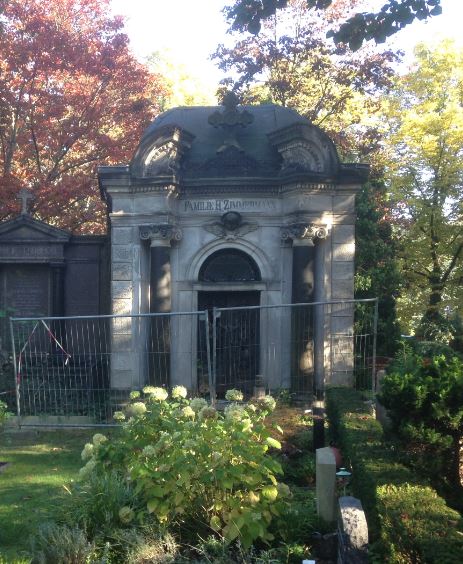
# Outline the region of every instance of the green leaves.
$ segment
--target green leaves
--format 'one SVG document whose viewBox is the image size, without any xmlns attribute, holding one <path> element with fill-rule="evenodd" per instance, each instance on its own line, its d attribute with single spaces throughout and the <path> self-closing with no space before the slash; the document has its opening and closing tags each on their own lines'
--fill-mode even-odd
<svg viewBox="0 0 463 564">
<path fill-rule="evenodd" d="M 277 449 L 281 449 L 281 443 L 277 440 L 271 437 L 267 437 L 266 442 L 267 444 L 273 448 Z"/>
<path fill-rule="evenodd" d="M 459 440 L 463 437 L 463 362 L 457 357 L 448 359 L 443 356 L 438 356 L 431 359 L 415 356 L 412 368 L 406 371 L 398 369 L 384 378 L 380 400 L 387 408 L 395 427 L 405 440 L 413 444 L 420 444 L 422 449 L 434 451 L 443 450 L 446 437 L 448 440 L 448 460 L 455 460 L 455 465 L 446 466 L 443 470 L 451 481 L 458 483 Z"/>
<path fill-rule="evenodd" d="M 245 412 L 246 430 L 242 419 L 217 413 L 204 424 L 200 417 L 193 419 L 184 417 L 179 408 L 179 401 L 160 400 L 146 403 L 146 411 L 134 417 L 130 424 L 123 427 L 121 437 L 107 442 L 110 446 L 97 450 L 99 471 L 105 472 L 112 468 L 128 478 L 143 502 L 143 509 L 139 509 L 136 518 L 142 520 L 146 512 L 168 527 L 173 522 L 190 527 L 192 522 L 197 523 L 201 534 L 209 534 L 211 529 L 230 542 L 239 537 L 243 546 L 250 546 L 255 539 L 269 539 L 268 529 L 275 517 L 280 515 L 288 502 L 275 476 L 282 472 L 280 464 L 267 454 L 269 447 L 280 449 L 281 443 L 273 438 L 263 422 L 266 411 L 252 410 Z M 181 410 L 190 407 L 190 400 L 184 399 Z"/>
<path fill-rule="evenodd" d="M 337 31 L 330 30 L 328 36 L 333 38 L 336 44 L 342 43 L 347 44 L 354 51 L 360 48 L 365 40 L 373 39 L 378 43 L 384 42 L 386 38 L 392 35 L 416 19 L 423 20 L 441 14 L 440 0 L 385 0 L 382 8 L 375 13 L 357 13 L 345 21 Z M 261 23 L 276 13 L 278 9 L 284 7 L 288 4 L 287 0 L 263 0 L 259 2 L 252 0 L 235 0 L 234 4 L 226 9 L 227 16 L 232 22 L 232 28 L 241 31 L 247 31 L 253 34 L 258 34 L 261 29 Z M 332 5 L 332 0 L 306 0 L 308 8 L 312 8 L 323 11 Z"/>
</svg>

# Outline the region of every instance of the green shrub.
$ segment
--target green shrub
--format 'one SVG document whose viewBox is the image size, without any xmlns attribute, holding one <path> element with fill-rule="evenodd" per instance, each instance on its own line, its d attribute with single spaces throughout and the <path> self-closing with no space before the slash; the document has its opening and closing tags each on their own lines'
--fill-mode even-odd
<svg viewBox="0 0 463 564">
<path fill-rule="evenodd" d="M 409 356 L 407 363 L 393 368 L 383 381 L 379 400 L 387 409 L 395 430 L 417 453 L 422 455 L 418 460 L 420 466 L 430 457 L 441 462 L 440 466 L 433 466 L 436 473 L 444 475 L 450 484 L 460 487 L 460 444 L 463 438 L 463 362 L 455 356 L 450 358 L 442 356 L 429 357 Z"/>
<path fill-rule="evenodd" d="M 461 516 L 455 511 L 446 506 L 444 500 L 439 497 L 432 488 L 405 484 L 400 486 L 386 485 L 377 488 L 378 503 L 382 526 L 382 536 L 389 545 L 395 562 L 429 562 L 443 564 L 458 564 L 462 561 L 463 549 L 463 538 Z"/>
<path fill-rule="evenodd" d="M 462 530 L 459 514 L 446 506 L 444 501 L 428 486 L 418 474 L 401 463 L 394 447 L 384 443 L 381 425 L 369 414 L 369 406 L 357 391 L 344 389 L 330 389 L 327 393 L 327 412 L 330 423 L 330 431 L 337 443 L 341 446 L 346 463 L 353 470 L 352 485 L 356 497 L 360 498 L 367 516 L 371 546 L 371 557 L 372 561 L 397 563 L 458 562 L 454 557 L 461 549 Z M 432 534 L 433 550 L 429 553 L 429 543 L 421 531 L 432 531 L 433 527 L 437 531 L 455 531 L 444 536 Z"/>
<path fill-rule="evenodd" d="M 230 404 L 222 415 L 199 398 L 188 400 L 180 387 L 174 388 L 172 400 L 168 400 L 166 390 L 147 386 L 144 390 L 144 402 L 134 393 L 128 409 L 129 419 L 123 426 L 121 436 L 109 442 L 100 437 L 84 447 L 83 456 L 89 461 L 81 471 L 84 485 L 91 475 L 103 476 L 110 472 L 116 472 L 122 480 L 130 480 L 135 492 L 143 502 L 142 507 L 133 503 L 119 506 L 119 517 L 129 522 L 143 522 L 152 516 L 160 525 L 177 527 L 184 537 L 201 535 L 206 536 L 214 532 L 229 542 L 238 538 L 246 549 L 257 539 L 268 541 L 274 539 L 268 528 L 286 507 L 290 489 L 275 477 L 282 474 L 281 466 L 268 452 L 269 448 L 280 449 L 280 444 L 271 434 L 264 424 L 263 419 L 275 406 L 275 400 L 269 396 L 251 405 Z"/>
<path fill-rule="evenodd" d="M 41 526 L 34 538 L 32 540 L 32 564 L 86 564 L 93 561 L 94 551 L 94 545 L 89 543 L 83 530 L 77 527 L 69 527 L 65 525 L 57 525 L 52 523 L 48 523 Z"/>
</svg>

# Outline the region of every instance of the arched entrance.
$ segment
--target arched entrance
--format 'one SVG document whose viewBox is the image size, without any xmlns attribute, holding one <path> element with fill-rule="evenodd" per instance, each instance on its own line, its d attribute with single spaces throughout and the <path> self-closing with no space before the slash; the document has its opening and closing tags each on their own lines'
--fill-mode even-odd
<svg viewBox="0 0 463 564">
<path fill-rule="evenodd" d="M 209 310 L 211 322 L 213 308 L 220 308 L 216 321 L 215 359 L 216 373 L 216 390 L 218 397 L 223 396 L 227 389 L 237 388 L 248 394 L 252 393 L 256 376 L 259 372 L 260 332 L 260 313 L 258 308 L 250 310 L 251 306 L 260 306 L 260 291 L 261 273 L 254 259 L 244 252 L 235 248 L 220 249 L 207 257 L 200 269 L 198 279 L 204 289 L 198 292 L 198 310 Z"/>
</svg>

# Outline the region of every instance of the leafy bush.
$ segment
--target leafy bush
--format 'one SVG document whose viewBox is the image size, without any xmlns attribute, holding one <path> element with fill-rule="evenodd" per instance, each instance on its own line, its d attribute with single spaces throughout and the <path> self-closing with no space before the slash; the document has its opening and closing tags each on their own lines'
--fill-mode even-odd
<svg viewBox="0 0 463 564">
<path fill-rule="evenodd" d="M 387 409 L 395 430 L 412 446 L 417 445 L 416 452 L 421 454 L 421 463 L 431 456 L 435 459 L 439 458 L 442 462 L 435 470 L 443 473 L 454 486 L 460 486 L 460 444 L 463 438 L 463 362 L 455 356 L 449 358 L 442 355 L 431 358 L 415 356 L 410 356 L 406 364 L 394 369 L 384 378 L 379 400 Z"/>
<path fill-rule="evenodd" d="M 122 480 L 129 480 L 143 504 L 131 503 L 119 507 L 119 518 L 129 523 L 141 523 L 152 517 L 161 525 L 177 527 L 183 536 L 194 535 L 206 536 L 214 532 L 229 542 L 238 538 L 246 549 L 257 539 L 268 541 L 274 539 L 268 528 L 285 509 L 290 492 L 286 485 L 278 482 L 276 476 L 282 474 L 281 465 L 267 453 L 269 448 L 280 449 L 280 444 L 270 433 L 262 421 L 275 406 L 275 400 L 268 396 L 248 406 L 231 403 L 222 415 L 199 398 L 188 400 L 178 386 L 172 400 L 167 399 L 167 391 L 161 388 L 146 387 L 143 402 L 136 394 L 132 394 L 132 402 L 126 410 L 130 418 L 124 423 L 120 437 L 110 441 L 99 438 L 84 448 L 83 455 L 89 461 L 80 472 L 85 485 L 92 475 L 103 476 L 109 472 L 116 472 Z M 122 419 L 123 415 L 118 413 L 117 418 Z"/>
<path fill-rule="evenodd" d="M 356 497 L 360 498 L 367 515 L 372 559 L 380 562 L 403 563 L 437 562 L 456 563 L 461 561 L 461 541 L 463 533 L 461 519 L 457 512 L 448 508 L 445 503 L 418 474 L 402 464 L 394 447 L 384 443 L 381 425 L 369 414 L 369 406 L 357 391 L 344 389 L 330 389 L 327 393 L 327 412 L 333 437 L 342 448 L 345 460 L 353 467 L 352 486 Z M 437 532 L 433 535 L 433 551 L 423 558 L 419 555 L 426 554 L 429 548 L 428 540 L 421 532 L 430 531 L 434 528 Z M 441 530 L 454 532 L 439 536 Z M 460 551 L 459 559 L 454 557 Z"/>
</svg>

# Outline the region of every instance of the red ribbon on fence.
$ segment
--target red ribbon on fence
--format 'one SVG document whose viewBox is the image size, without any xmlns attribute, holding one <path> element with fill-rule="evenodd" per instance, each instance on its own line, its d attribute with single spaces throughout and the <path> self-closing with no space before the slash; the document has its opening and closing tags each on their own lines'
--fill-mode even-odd
<svg viewBox="0 0 463 564">
<path fill-rule="evenodd" d="M 66 357 L 65 363 L 65 367 L 67 365 L 71 357 L 71 354 L 66 351 L 65 350 L 59 342 L 56 337 L 52 332 L 50 328 L 47 325 L 44 320 L 41 320 L 47 331 L 50 337 L 54 340 L 56 344 L 62 351 L 65 355 Z"/>
<path fill-rule="evenodd" d="M 19 353 L 18 357 L 17 378 L 16 376 L 17 385 L 19 386 L 21 379 L 22 356 L 23 353 L 30 341 L 34 333 L 38 326 L 38 322 L 37 322 L 21 350 Z"/>
<path fill-rule="evenodd" d="M 39 324 L 39 322 L 37 322 L 21 350 L 18 356 L 17 381 L 17 385 L 19 386 L 21 380 L 22 360 L 22 356 L 31 339 Z M 67 365 L 72 355 L 65 350 L 51 330 L 47 325 L 43 319 L 41 321 L 45 327 L 49 336 L 50 336 L 59 348 L 64 354 L 66 356 L 65 365 Z"/>
</svg>

